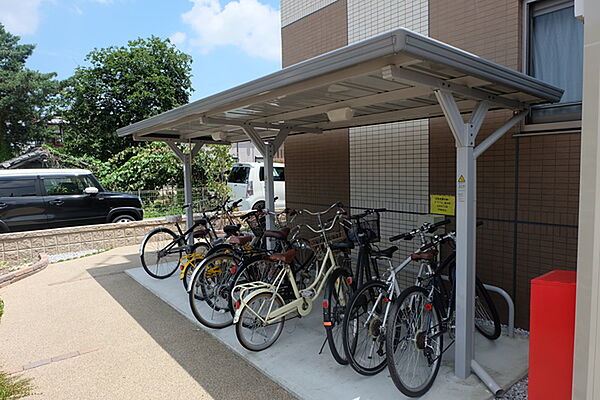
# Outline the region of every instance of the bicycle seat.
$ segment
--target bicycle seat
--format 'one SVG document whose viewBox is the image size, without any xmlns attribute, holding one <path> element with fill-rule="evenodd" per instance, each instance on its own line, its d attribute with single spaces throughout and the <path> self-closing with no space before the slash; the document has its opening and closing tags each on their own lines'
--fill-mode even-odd
<svg viewBox="0 0 600 400">
<path fill-rule="evenodd" d="M 253 238 L 253 236 L 249 235 L 243 235 L 241 236 L 233 236 L 229 239 L 229 243 L 233 245 L 238 245 L 242 246 L 250 242 Z"/>
<path fill-rule="evenodd" d="M 434 249 L 424 252 L 412 253 L 411 255 L 411 259 L 413 260 L 417 260 L 434 261 L 436 256 L 438 252 L 436 249 Z"/>
<path fill-rule="evenodd" d="M 287 239 L 288 236 L 290 232 L 290 228 L 285 227 L 279 230 L 268 230 L 264 231 L 264 237 L 268 237 L 283 240 Z"/>
<path fill-rule="evenodd" d="M 344 242 L 339 242 L 331 244 L 328 246 L 333 250 L 350 250 L 354 248 L 354 243 L 350 241 L 342 241 Z"/>
<path fill-rule="evenodd" d="M 193 237 L 196 238 L 207 236 L 209 233 L 209 229 L 198 229 L 193 232 Z"/>
<path fill-rule="evenodd" d="M 296 255 L 296 250 L 292 249 L 284 253 L 277 253 L 266 257 L 267 260 L 276 261 L 280 261 L 289 264 L 292 262 Z"/>
<path fill-rule="evenodd" d="M 398 250 L 398 246 L 392 246 L 388 248 L 383 250 L 377 251 L 371 251 L 371 256 L 375 258 L 383 258 L 388 259 L 392 258 L 393 254 Z"/>
<path fill-rule="evenodd" d="M 237 234 L 240 228 L 240 225 L 227 225 L 223 227 L 223 231 L 228 235 L 232 236 Z"/>
<path fill-rule="evenodd" d="M 205 218 L 201 218 L 193 221 L 197 225 L 202 225 L 206 226 L 208 224 L 208 220 Z"/>
</svg>

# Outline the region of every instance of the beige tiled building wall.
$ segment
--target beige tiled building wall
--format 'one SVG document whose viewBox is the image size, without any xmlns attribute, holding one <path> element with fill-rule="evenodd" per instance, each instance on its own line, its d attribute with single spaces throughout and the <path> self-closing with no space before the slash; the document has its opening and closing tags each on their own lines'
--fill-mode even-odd
<svg viewBox="0 0 600 400">
<path fill-rule="evenodd" d="M 357 42 L 400 27 L 404 27 L 424 35 L 428 35 L 428 16 L 429 0 L 348 0 L 348 33 L 349 43 Z"/>
<path fill-rule="evenodd" d="M 340 201 L 347 205 L 349 201 L 350 184 L 349 177 L 348 129 L 322 134 L 307 134 L 289 137 L 285 143 L 286 169 L 286 206 L 294 208 L 320 210 L 335 202 Z M 288 66 L 347 45 L 347 0 L 329 1 L 297 0 L 281 0 L 282 18 L 282 58 L 284 67 Z"/>
<path fill-rule="evenodd" d="M 417 213 L 427 213 L 429 206 L 429 124 L 428 120 L 413 121 L 350 129 L 349 137 L 350 163 L 350 202 L 353 207 L 384 207 L 401 213 L 382 213 L 381 224 L 382 246 L 388 246 L 387 238 L 401 232 L 414 228 L 417 221 Z M 402 27 L 427 35 L 428 31 L 428 0 L 348 0 L 348 43 L 360 41 L 397 28 Z M 397 243 L 401 248 L 396 257 L 403 258 L 413 251 L 416 243 L 408 242 Z"/>
<path fill-rule="evenodd" d="M 280 6 L 281 10 L 281 16 L 282 28 L 296 21 L 322 9 L 323 8 L 331 4 L 336 2 L 336 0 L 281 0 Z"/>
</svg>

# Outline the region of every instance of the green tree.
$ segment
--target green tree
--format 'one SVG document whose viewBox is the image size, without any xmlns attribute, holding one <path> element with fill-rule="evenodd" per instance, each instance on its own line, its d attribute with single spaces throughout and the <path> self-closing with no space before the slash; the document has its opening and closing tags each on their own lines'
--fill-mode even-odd
<svg viewBox="0 0 600 400">
<path fill-rule="evenodd" d="M 191 57 L 180 51 L 168 41 L 153 36 L 147 39 L 139 39 L 128 42 L 127 46 L 96 49 L 87 55 L 86 62 L 90 65 L 77 67 L 64 92 L 66 107 L 65 117 L 68 123 L 65 133 L 65 144 L 67 151 L 75 155 L 92 155 L 104 161 L 133 144 L 132 138 L 119 138 L 115 132 L 119 128 L 171 109 L 188 102 L 191 91 Z"/>
<path fill-rule="evenodd" d="M 42 139 L 48 135 L 47 121 L 54 115 L 57 94 L 60 88 L 60 83 L 53 79 L 57 74 L 53 73 L 44 74 L 25 68 L 26 61 L 32 54 L 35 46 L 30 44 L 19 44 L 21 38 L 7 32 L 2 24 L 0 24 L 0 162 L 10 158 L 30 141 Z"/>
<path fill-rule="evenodd" d="M 89 159 L 84 158 L 80 161 L 89 163 L 97 176 L 105 186 L 113 190 L 125 191 L 144 190 L 155 190 L 167 187 L 183 188 L 183 170 L 181 162 L 165 143 L 152 143 L 147 145 L 127 148 L 104 163 L 90 163 Z M 209 145 L 204 147 L 194 159 L 192 169 L 192 184 L 197 187 L 207 187 L 210 191 L 224 196 L 228 191 L 224 175 L 231 168 L 232 160 L 228 146 L 218 145 Z"/>
</svg>

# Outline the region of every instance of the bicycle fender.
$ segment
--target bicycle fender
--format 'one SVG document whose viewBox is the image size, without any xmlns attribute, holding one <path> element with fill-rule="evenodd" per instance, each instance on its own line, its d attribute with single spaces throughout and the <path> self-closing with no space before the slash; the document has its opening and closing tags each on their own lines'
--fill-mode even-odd
<svg viewBox="0 0 600 400">
<path fill-rule="evenodd" d="M 192 291 L 193 283 L 196 277 L 205 267 L 206 262 L 212 257 L 205 257 L 200 263 L 194 270 L 190 279 L 188 283 L 188 288 L 187 286 L 186 290 L 189 294 Z"/>
<path fill-rule="evenodd" d="M 233 322 L 235 325 L 239 320 L 242 310 L 248 305 L 246 304 L 256 296 L 265 293 L 272 294 L 273 290 L 269 288 L 263 288 L 261 289 L 254 289 L 251 293 L 240 300 L 240 307 L 236 310 Z M 276 295 L 279 297 L 284 304 L 286 304 L 278 293 Z"/>
<path fill-rule="evenodd" d="M 221 251 L 228 250 L 234 252 L 234 249 L 232 245 L 224 243 L 223 243 L 221 244 L 220 244 L 210 248 L 205 256 L 207 258 Z"/>
<path fill-rule="evenodd" d="M 188 293 L 191 292 L 194 280 L 198 273 L 204 269 L 206 264 L 208 260 L 212 259 L 213 258 L 208 253 L 205 257 L 195 269 L 193 272 L 187 287 L 186 290 Z M 232 254 L 233 258 L 234 257 L 236 255 Z M 215 256 L 216 253 L 211 254 Z"/>
</svg>

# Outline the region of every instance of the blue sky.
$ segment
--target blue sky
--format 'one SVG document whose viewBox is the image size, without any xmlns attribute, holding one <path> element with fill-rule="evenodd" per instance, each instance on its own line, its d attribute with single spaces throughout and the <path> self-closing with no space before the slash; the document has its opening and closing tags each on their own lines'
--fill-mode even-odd
<svg viewBox="0 0 600 400">
<path fill-rule="evenodd" d="M 69 77 L 77 65 L 82 65 L 86 54 L 94 48 L 124 45 L 129 40 L 152 35 L 172 39 L 180 49 L 193 57 L 193 101 L 280 69 L 279 18 L 279 0 L 61 0 L 0 0 L 0 20 L 11 33 L 21 36 L 23 42 L 36 44 L 36 49 L 27 66 L 42 72 L 57 72 L 61 79 Z"/>
</svg>

